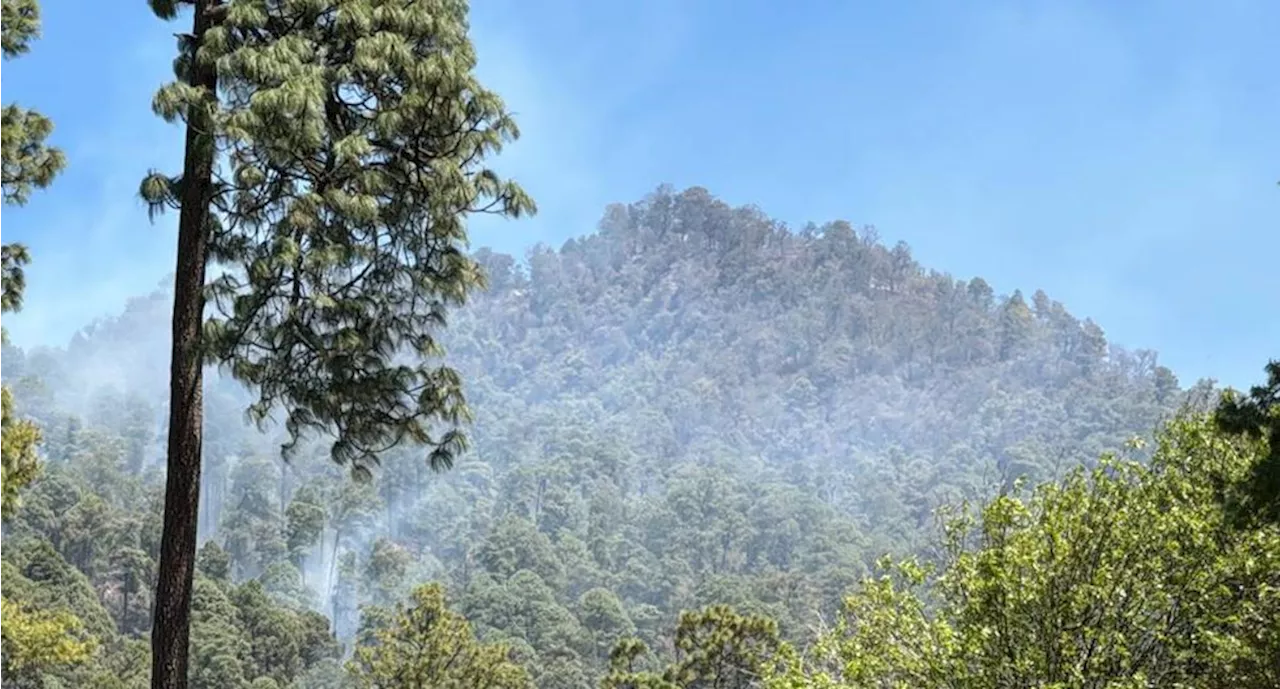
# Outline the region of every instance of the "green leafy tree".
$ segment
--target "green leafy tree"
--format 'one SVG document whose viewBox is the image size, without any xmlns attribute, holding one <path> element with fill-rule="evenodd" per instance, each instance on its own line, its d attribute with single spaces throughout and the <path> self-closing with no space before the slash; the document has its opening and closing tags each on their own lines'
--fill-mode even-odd
<svg viewBox="0 0 1280 689">
<path fill-rule="evenodd" d="M 414 590 L 407 607 L 399 607 L 383 628 L 372 632 L 372 642 L 358 646 L 348 667 L 355 686 L 360 689 L 428 689 L 436 687 L 455 687 L 459 689 L 533 689 L 526 671 L 510 659 L 510 651 L 505 645 L 482 643 L 475 638 L 466 620 L 446 607 L 442 588 L 437 585 L 425 585 Z"/>
<path fill-rule="evenodd" d="M 0 479 L 0 491 L 2 495 L 0 511 L 6 519 L 15 512 L 19 504 L 19 492 L 39 475 L 40 467 L 37 451 L 37 446 L 41 439 L 40 429 L 30 420 L 15 418 L 13 408 L 14 402 L 9 387 L 0 387 L 0 457 L 2 461 Z"/>
<path fill-rule="evenodd" d="M 192 647 L 194 651 L 190 668 L 190 685 L 195 689 L 246 689 L 253 660 L 252 645 L 240 623 L 237 610 L 224 589 L 214 582 L 203 577 L 197 577 L 194 582 L 195 588 L 192 611 Z"/>
<path fill-rule="evenodd" d="M 365 564 L 364 579 L 368 587 L 371 601 L 376 605 L 388 605 L 398 598 L 405 583 L 407 572 L 413 560 L 406 550 L 385 538 L 379 538 L 373 544 Z"/>
<path fill-rule="evenodd" d="M 603 657 L 619 638 L 634 633 L 635 626 L 628 616 L 622 603 L 613 592 L 604 588 L 598 587 L 585 592 L 578 601 L 578 616 L 585 628 L 592 633 L 597 651 Z"/>
<path fill-rule="evenodd" d="M 197 572 L 214 582 L 229 582 L 231 567 L 230 557 L 225 550 L 214 541 L 209 541 L 200 547 L 197 558 Z"/>
<path fill-rule="evenodd" d="M 647 646 L 635 639 L 624 640 L 617 645 L 611 655 L 611 670 L 602 683 L 603 689 L 751 689 L 764 686 L 764 682 L 779 670 L 786 652 L 786 645 L 780 637 L 776 621 L 765 617 L 739 615 L 727 606 L 713 606 L 697 612 L 682 612 L 674 638 L 675 658 L 660 672 L 640 670 L 636 664 L 648 651 Z"/>
<path fill-rule="evenodd" d="M 323 534 L 326 520 L 326 512 L 321 503 L 319 491 L 305 487 L 293 497 L 286 509 L 286 542 L 292 561 L 300 567 L 304 558 L 320 540 Z"/>
<path fill-rule="evenodd" d="M 356 539 L 373 521 L 378 511 L 377 494 L 370 482 L 362 480 L 332 485 L 327 497 L 329 506 L 328 521 L 334 535 L 328 578 L 332 585 L 333 616 L 336 621 L 341 616 L 340 605 L 346 605 L 348 610 L 354 610 L 356 602 L 344 600 L 341 590 L 348 586 L 358 588 L 358 576 L 354 570 L 347 574 L 338 571 L 349 556 L 354 569 L 356 553 L 350 550 L 344 552 L 343 548 Z"/>
<path fill-rule="evenodd" d="M 293 563 L 281 561 L 275 563 L 268 567 L 258 579 L 268 594 L 276 601 L 283 605 L 295 608 L 302 609 L 313 607 L 316 603 L 316 594 L 306 586 L 302 572 Z"/>
<path fill-rule="evenodd" d="M 145 596 L 149 593 L 149 583 L 154 567 L 154 562 L 148 554 L 139 548 L 125 546 L 113 550 L 109 556 L 111 569 L 119 587 L 120 603 L 118 621 L 121 632 L 132 633 L 146 627 L 137 618 L 145 616 L 146 602 Z"/>
<path fill-rule="evenodd" d="M 3 618 L 3 624 L 0 628 L 0 646 L 3 652 L 3 670 L 6 686 L 33 687 L 41 686 L 41 677 L 53 670 L 82 663 L 89 659 L 95 647 L 93 640 L 84 636 L 82 622 L 66 610 L 44 611 L 28 609 L 4 596 L 0 601 L 0 614 Z"/>
<path fill-rule="evenodd" d="M 1266 365 L 1267 383 L 1251 388 L 1249 395 L 1241 395 L 1233 391 L 1226 391 L 1215 415 L 1218 426 L 1228 433 L 1241 434 L 1266 441 L 1268 450 L 1259 460 L 1253 469 L 1246 492 L 1233 508 L 1238 523 L 1280 522 L 1280 360 L 1270 362 Z"/>
<path fill-rule="evenodd" d="M 523 190 L 484 167 L 482 159 L 518 134 L 500 99 L 475 80 L 475 53 L 467 34 L 467 4 L 461 0 L 403 3 L 381 0 L 299 2 L 242 0 L 151 0 L 157 16 L 172 20 L 182 4 L 193 7 L 193 31 L 180 37 L 175 81 L 157 92 L 154 110 L 167 120 L 186 120 L 185 166 L 180 176 L 148 175 L 140 190 L 153 209 L 180 208 L 173 317 L 166 513 L 156 596 L 152 682 L 157 689 L 185 687 L 190 598 L 196 546 L 202 428 L 202 366 L 206 359 L 221 363 L 260 394 L 250 412 L 261 421 L 277 406 L 287 408 L 288 452 L 308 430 L 333 431 L 332 457 L 363 473 L 376 451 L 406 440 L 429 447 L 432 466 L 446 468 L 465 440 L 456 426 L 468 417 L 458 374 L 435 361 L 442 352 L 434 334 L 450 307 L 484 282 L 478 266 L 463 253 L 466 215 L 480 211 L 515 216 L 534 210 Z M 205 291 L 213 295 L 218 316 L 204 324 Z M 216 281 L 205 284 L 210 259 L 228 269 Z M 436 433 L 437 422 L 453 427 Z"/>
<path fill-rule="evenodd" d="M 1016 290 L 1000 308 L 999 325 L 999 342 L 998 349 L 999 355 L 1002 360 L 1014 357 L 1022 350 L 1031 335 L 1031 325 L 1032 313 L 1026 303 L 1021 291 Z"/>
<path fill-rule="evenodd" d="M 114 625 L 87 577 L 69 564 L 43 540 L 26 538 L 17 542 L 6 537 L 3 566 L 3 619 L 0 630 L 4 638 L 4 686 L 41 688 L 51 686 L 94 686 L 94 676 L 104 658 L 103 653 L 114 640 Z"/>
<path fill-rule="evenodd" d="M 273 604 L 268 598 L 266 592 L 259 581 L 249 581 L 235 589 L 230 596 L 231 602 L 237 607 L 239 627 L 250 644 L 250 665 L 246 672 L 249 677 L 269 677 L 282 686 L 287 685 L 302 669 L 301 647 L 303 631 L 295 614 Z"/>
<path fill-rule="evenodd" d="M 844 615 L 837 629 L 820 640 L 804 671 L 793 670 L 778 686 L 846 687 L 1169 686 L 1226 687 L 1270 687 L 1280 680 L 1280 632 L 1275 625 L 1280 616 L 1280 529 L 1272 527 L 1240 533 L 1233 529 L 1217 498 L 1222 480 L 1245 479 L 1263 444 L 1222 435 L 1207 418 L 1176 420 L 1162 436 L 1151 464 L 1107 458 L 1093 471 L 1078 470 L 1059 482 L 1041 485 L 1027 498 L 1005 493 L 985 505 L 977 520 L 963 515 L 948 522 L 945 565 L 936 574 L 908 562 L 891 565 L 882 578 L 870 580 L 846 599 Z"/>
<path fill-rule="evenodd" d="M 496 524 L 480 548 L 477 557 L 488 571 L 503 579 L 509 578 L 521 571 L 532 571 L 545 581 L 559 583 L 563 578 L 563 566 L 556 558 L 550 539 L 529 521 L 511 513 Z"/>
</svg>

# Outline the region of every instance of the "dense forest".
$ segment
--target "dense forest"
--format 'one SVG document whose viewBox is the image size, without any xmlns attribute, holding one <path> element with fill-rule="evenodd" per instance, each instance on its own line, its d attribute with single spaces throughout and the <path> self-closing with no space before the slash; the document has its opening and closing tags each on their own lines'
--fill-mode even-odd
<svg viewBox="0 0 1280 689">
<path fill-rule="evenodd" d="M 733 208 L 702 188 L 660 188 L 638 202 L 607 207 L 596 231 L 518 257 L 466 246 L 465 216 L 488 211 L 515 217 L 535 210 L 520 188 L 477 163 L 517 133 L 500 100 L 475 81 L 464 1 L 152 2 L 162 20 L 194 4 L 193 33 L 180 35 L 175 81 L 156 95 L 156 114 L 189 127 L 182 175 L 148 174 L 140 191 L 152 211 L 179 210 L 177 268 L 171 280 L 56 347 L 3 346 L 2 680 L 4 688 L 193 689 L 850 689 L 866 687 L 1280 687 L 1280 362 L 1247 394 L 1181 383 L 1151 350 L 1127 350 L 1041 291 L 1000 294 L 982 278 L 963 279 L 919 265 L 908 247 L 843 221 L 790 229 L 754 207 Z M 44 142 L 53 125 L 37 112 L 4 106 L 4 199 L 11 213 L 68 162 Z M 4 56 L 23 55 L 40 28 L 35 0 L 4 0 Z M 4 244 L 4 312 L 22 308 L 26 248 Z M 227 269 L 206 281 L 206 261 Z"/>
<path fill-rule="evenodd" d="M 436 472 L 413 450 L 389 452 L 362 478 L 331 462 L 320 441 L 281 461 L 282 433 L 244 422 L 245 392 L 229 377 L 209 380 L 199 567 L 194 607 L 192 687 L 340 686 L 342 660 L 387 617 L 375 610 L 407 602 L 418 584 L 440 582 L 429 605 L 448 604 L 485 644 L 504 644 L 538 687 L 596 687 L 616 644 L 627 637 L 673 654 L 680 611 L 708 610 L 766 620 L 777 639 L 802 647 L 839 621 L 844 601 L 886 553 L 937 564 L 947 556 L 934 513 L 940 507 L 1016 493 L 1017 480 L 1065 480 L 1064 490 L 1086 491 L 1070 473 L 1114 449 L 1146 461 L 1138 442 L 1182 407 L 1213 399 L 1208 383 L 1186 392 L 1152 354 L 1111 347 L 1096 324 L 1079 320 L 1043 294 L 996 296 L 980 278 L 964 281 L 919 267 L 903 244 L 888 249 L 870 231 L 839 223 L 792 232 L 750 208 L 732 209 L 699 188 L 677 193 L 662 188 L 639 203 L 609 208 L 599 231 L 554 250 L 538 247 L 523 261 L 481 249 L 491 288 L 452 319 L 445 340 L 475 408 L 474 447 L 448 472 Z M 89 661 L 60 670 L 75 685 L 97 672 L 112 681 L 142 681 L 161 511 L 165 373 L 150 363 L 164 357 L 168 295 L 161 290 L 80 333 L 66 348 L 3 351 L 3 374 L 19 399 L 18 412 L 44 428 L 45 467 L 5 526 L 6 590 L 14 601 L 66 606 L 98 649 Z M 1157 443 L 1193 443 L 1182 435 L 1208 432 L 1188 421 Z"/>
</svg>

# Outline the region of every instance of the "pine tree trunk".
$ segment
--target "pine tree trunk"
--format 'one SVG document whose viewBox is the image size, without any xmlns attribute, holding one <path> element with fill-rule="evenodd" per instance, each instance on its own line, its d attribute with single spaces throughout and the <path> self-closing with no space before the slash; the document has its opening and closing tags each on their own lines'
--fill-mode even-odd
<svg viewBox="0 0 1280 689">
<path fill-rule="evenodd" d="M 331 562 L 330 565 L 328 579 L 328 587 L 333 599 L 332 607 L 333 613 L 333 623 L 336 630 L 338 608 L 337 610 L 338 588 L 335 574 L 338 562 L 341 533 L 341 528 L 335 528 Z"/>
<path fill-rule="evenodd" d="M 128 618 L 130 598 L 130 591 L 132 587 L 132 575 L 126 571 L 122 588 L 122 596 L 121 611 L 119 629 L 122 634 L 129 634 Z"/>
<path fill-rule="evenodd" d="M 202 334 L 209 223 L 208 219 L 214 152 L 210 118 L 207 109 L 193 106 L 188 112 L 174 294 L 167 473 L 163 528 L 152 634 L 152 689 L 186 689 L 188 685 L 188 662 L 191 602 L 196 554 L 202 444 Z M 214 66 L 193 60 L 188 82 L 216 97 L 217 74 Z M 220 0 L 196 0 L 193 36 L 198 47 L 211 23 L 211 11 Z"/>
</svg>

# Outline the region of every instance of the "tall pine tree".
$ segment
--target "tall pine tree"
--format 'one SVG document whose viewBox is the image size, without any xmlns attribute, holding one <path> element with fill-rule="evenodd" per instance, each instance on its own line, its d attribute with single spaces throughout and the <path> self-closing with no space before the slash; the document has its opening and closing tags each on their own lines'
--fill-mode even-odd
<svg viewBox="0 0 1280 689">
<path fill-rule="evenodd" d="M 519 134 L 500 99 L 477 82 L 464 0 L 150 0 L 158 17 L 171 20 L 187 4 L 194 10 L 193 31 L 180 37 L 175 81 L 158 91 L 153 107 L 164 119 L 186 121 L 185 169 L 176 178 L 153 172 L 140 186 L 153 211 L 180 208 L 174 303 L 167 488 L 153 631 L 153 688 L 185 688 L 200 471 L 203 362 L 218 363 L 260 393 L 250 415 L 263 422 L 274 408 L 286 409 L 287 454 L 304 435 L 317 431 L 333 433 L 332 457 L 364 475 L 380 451 L 405 441 L 425 446 L 432 467 L 447 468 L 465 443 L 459 427 L 469 417 L 458 374 L 440 363 L 442 352 L 432 333 L 444 325 L 446 312 L 484 282 L 479 267 L 466 254 L 466 217 L 474 212 L 517 216 L 535 210 L 524 191 L 483 166 L 483 159 Z M 208 261 L 222 269 L 216 280 L 205 282 Z M 206 296 L 212 301 L 213 316 L 204 321 Z"/>
</svg>

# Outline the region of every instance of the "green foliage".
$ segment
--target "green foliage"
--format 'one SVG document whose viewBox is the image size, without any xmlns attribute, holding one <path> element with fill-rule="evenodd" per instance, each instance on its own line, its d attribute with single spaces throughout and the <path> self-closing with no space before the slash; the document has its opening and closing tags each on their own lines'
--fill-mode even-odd
<svg viewBox="0 0 1280 689">
<path fill-rule="evenodd" d="M 819 638 L 812 651 L 812 663 L 823 670 L 803 672 L 788 679 L 819 687 L 835 686 L 865 687 L 916 687 L 949 686 L 953 669 L 943 660 L 955 654 L 956 637 L 950 625 L 929 615 L 926 599 L 929 592 L 924 586 L 926 570 L 913 561 L 895 562 L 885 558 L 879 564 L 882 576 L 864 581 L 856 591 L 845 598 L 842 613 L 834 630 Z"/>
<path fill-rule="evenodd" d="M 228 582 L 230 575 L 230 555 L 215 542 L 210 541 L 203 544 L 198 552 L 197 567 L 199 573 L 213 582 Z"/>
<path fill-rule="evenodd" d="M 213 109 L 213 127 L 227 166 L 213 182 L 210 256 L 229 270 L 209 287 L 219 313 L 205 327 L 207 355 L 260 393 L 250 412 L 263 421 L 274 406 L 288 409 L 289 450 L 311 429 L 336 432 L 332 455 L 363 473 L 379 451 L 405 440 L 430 446 L 432 466 L 447 467 L 464 442 L 456 427 L 436 434 L 432 425 L 456 426 L 468 417 L 458 374 L 435 361 L 443 353 L 433 332 L 444 324 L 445 313 L 483 283 L 478 266 L 462 252 L 466 242 L 465 217 L 476 212 L 517 216 L 534 211 L 533 203 L 515 183 L 502 180 L 482 162 L 519 133 L 499 98 L 476 81 L 465 1 L 441 0 L 408 4 L 373 0 L 354 2 L 272 3 L 233 0 L 225 4 L 199 45 L 183 42 L 177 80 L 158 91 L 153 109 L 168 121 L 188 117 L 188 108 Z M 153 174 L 142 183 L 142 196 L 157 210 L 176 205 L 184 181 Z M 189 65 L 216 63 L 220 89 L 217 103 L 187 78 Z M 168 5 L 156 9 L 163 18 L 173 15 Z"/>
<path fill-rule="evenodd" d="M 373 633 L 374 643 L 358 646 L 349 667 L 356 686 L 362 689 L 426 689 L 436 687 L 456 687 L 460 689 L 523 689 L 532 686 L 524 669 L 510 660 L 510 651 L 504 644 L 488 644 L 477 641 L 464 618 L 446 608 L 443 591 L 439 586 L 429 585 L 415 588 L 407 607 L 399 607 L 385 628 Z"/>
<path fill-rule="evenodd" d="M 477 82 L 465 1 L 331 0 L 267 3 L 256 0 L 156 0 L 151 8 L 161 19 L 173 19 L 180 4 L 194 6 L 193 31 L 179 35 L 174 81 L 156 92 L 152 110 L 167 121 L 185 120 L 187 135 L 183 174 L 172 178 L 152 171 L 138 189 L 152 215 L 172 207 L 180 210 L 172 331 L 169 474 L 155 617 L 155 686 L 180 687 L 186 664 L 189 597 L 198 526 L 197 496 L 203 425 L 202 362 L 215 362 L 257 394 L 248 414 L 265 428 L 274 409 L 287 409 L 281 450 L 288 459 L 313 432 L 332 433 L 331 458 L 366 479 L 379 453 L 404 443 L 425 447 L 432 468 L 448 468 L 466 443 L 459 426 L 470 418 L 457 372 L 438 361 L 444 352 L 435 338 L 448 312 L 484 281 L 477 265 L 466 254 L 466 217 L 477 212 L 516 216 L 535 210 L 526 193 L 485 166 L 485 159 L 519 134 L 498 97 Z M 228 548 L 237 564 L 253 553 L 248 569 L 236 569 L 236 577 L 257 576 L 290 547 L 277 513 L 236 512 Z M 223 269 L 210 285 L 205 282 L 209 262 Z M 307 545 L 295 528 L 293 550 Z M 206 322 L 206 298 L 215 314 Z"/>
<path fill-rule="evenodd" d="M 390 605 L 403 596 L 406 578 L 411 562 L 411 557 L 406 550 L 387 539 L 381 538 L 373 543 L 365 568 L 363 579 L 368 585 L 370 592 L 369 598 L 377 605 Z"/>
<path fill-rule="evenodd" d="M 633 635 L 636 627 L 629 617 L 623 603 L 614 592 L 602 587 L 596 587 L 583 594 L 578 603 L 578 617 L 586 629 L 592 633 L 598 654 L 602 657 L 620 637 Z"/>
<path fill-rule="evenodd" d="M 326 621 L 309 611 L 302 611 L 273 601 L 260 581 L 254 580 L 233 587 L 199 576 L 195 581 L 192 611 L 192 654 L 189 675 L 192 688 L 257 687 L 267 680 L 279 687 L 292 687 L 300 679 L 339 656 L 339 648 L 332 638 Z"/>
<path fill-rule="evenodd" d="M 797 662 L 779 686 L 850 687 L 1158 686 L 1269 687 L 1279 682 L 1280 529 L 1235 532 L 1216 498 L 1220 477 L 1243 479 L 1263 448 L 1257 442 L 1238 442 L 1219 434 L 1208 419 L 1176 421 L 1162 437 L 1150 465 L 1109 459 L 1092 471 L 1076 470 L 1060 482 L 1041 485 L 1029 496 L 1002 495 L 984 505 L 977 520 L 963 515 L 949 522 L 943 569 L 935 574 L 905 562 L 847 598 L 840 626 L 820 640 L 807 664 Z"/>
<path fill-rule="evenodd" d="M 622 641 L 611 655 L 611 671 L 601 684 L 605 689 L 749 689 L 762 686 L 762 682 L 772 673 L 776 673 L 785 650 L 775 621 L 767 618 L 739 615 L 726 606 L 714 606 L 701 611 L 682 613 L 674 638 L 675 658 L 661 673 L 636 670 L 637 660 L 648 651 L 644 644 L 634 639 Z"/>
<path fill-rule="evenodd" d="M 66 164 L 61 150 L 46 145 L 45 140 L 52 131 L 52 121 L 36 112 L 11 104 L 5 106 L 0 117 L 0 165 L 4 204 L 22 205 L 27 201 L 32 190 L 47 187 Z M 9 59 L 28 53 L 31 41 L 40 35 L 40 16 L 38 0 L 3 0 L 0 23 L 4 58 Z M 21 264 L 26 262 L 24 249 L 19 245 L 6 245 L 4 255 L 5 309 L 19 308 L 22 285 Z"/>
<path fill-rule="evenodd" d="M 11 58 L 29 52 L 29 42 L 40 35 L 40 22 L 39 5 L 37 0 L 4 0 L 0 10 L 0 35 L 2 39 L 0 43 L 5 58 Z"/>
<path fill-rule="evenodd" d="M 82 639 L 95 649 L 78 663 L 52 666 L 30 673 L 46 686 L 82 686 L 106 689 L 135 689 L 148 683 L 149 656 L 144 638 L 150 630 L 150 609 L 158 536 L 151 532 L 161 510 L 158 500 L 134 497 L 156 492 L 160 485 L 133 486 L 138 479 L 123 473 L 129 464 L 123 454 L 115 454 L 113 469 L 99 466 L 110 437 L 82 429 L 77 440 L 94 443 L 80 451 L 74 464 L 55 456 L 48 472 L 33 484 L 22 506 L 10 520 L 5 538 L 3 583 L 6 606 L 4 629 L 9 632 L 9 603 L 53 616 L 43 622 L 67 621 L 67 643 Z M 303 677 L 322 677 L 326 663 L 335 674 L 340 650 L 324 617 L 295 605 L 311 603 L 309 591 L 289 597 L 288 576 L 276 573 L 280 567 L 293 568 L 287 561 L 276 562 L 259 580 L 238 585 L 231 580 L 231 558 L 224 549 L 209 541 L 200 550 L 193 608 L 193 651 L 190 678 L 192 687 L 245 687 L 264 677 L 290 688 Z M 301 588 L 300 577 L 291 582 Z"/>
<path fill-rule="evenodd" d="M 1002 298 L 980 280 L 957 281 L 914 265 L 905 246 L 885 248 L 869 233 L 836 222 L 821 231 L 789 233 L 750 209 L 731 209 L 697 189 L 677 194 L 663 190 L 640 203 L 610 210 L 599 234 L 530 255 L 527 267 L 483 249 L 472 257 L 491 278 L 491 289 L 460 309 L 442 338 L 477 410 L 473 447 L 448 474 L 435 474 L 410 445 L 382 453 L 367 482 L 348 481 L 323 442 L 302 440 L 287 465 L 271 458 L 288 429 L 246 427 L 241 411 L 251 397 L 229 376 L 206 381 L 198 597 L 212 606 L 193 639 L 192 673 L 207 685 L 243 686 L 258 681 L 336 689 L 346 680 L 335 651 L 391 624 L 391 606 L 422 581 L 440 581 L 483 642 L 506 644 L 537 687 L 585 689 L 609 672 L 608 649 L 630 634 L 657 652 L 637 658 L 636 672 L 656 673 L 689 660 L 668 623 L 681 612 L 728 604 L 738 616 L 776 621 L 779 663 L 800 655 L 881 553 L 929 559 L 934 508 L 1011 487 L 1017 475 L 1048 478 L 1150 429 L 1185 398 L 1175 378 L 1149 353 L 1112 348 L 1094 325 L 1077 320 L 1042 293 L 1030 299 L 1026 336 L 1000 356 Z M 167 353 L 169 294 L 135 299 L 121 317 L 103 320 L 64 350 L 3 350 L 4 379 L 14 384 L 21 412 L 46 429 L 47 471 L 25 492 L 23 508 L 7 522 L 13 533 L 46 541 L 89 580 L 120 640 L 146 639 L 154 595 L 149 581 L 133 593 L 128 581 L 156 572 L 164 478 L 154 464 L 166 377 L 153 364 Z M 233 602 L 265 599 L 277 612 L 248 616 Z M 83 370 L 111 372 L 114 385 L 85 389 Z M 122 667 L 134 656 L 113 650 L 89 666 Z M 924 587 L 894 590 L 900 601 L 939 595 Z M 255 648 L 249 625 L 275 641 Z M 212 605 L 211 585 L 229 602 Z"/>
<path fill-rule="evenodd" d="M 136 689 L 144 679 L 132 657 L 136 648 L 116 637 L 112 622 L 86 577 L 68 564 L 48 544 L 37 540 L 23 539 L 16 543 L 9 536 L 5 547 L 2 578 L 4 603 L 3 620 L 5 686 L 40 687 L 81 686 L 105 689 Z"/>
<path fill-rule="evenodd" d="M 286 510 L 286 542 L 291 556 L 297 563 L 318 543 L 323 533 L 326 521 L 326 514 L 323 506 L 318 502 L 320 498 L 318 491 L 301 492 L 290 502 Z"/>
<path fill-rule="evenodd" d="M 1280 522 L 1280 361 L 1270 361 L 1266 367 L 1268 379 L 1264 385 L 1254 386 L 1246 397 L 1231 391 L 1225 392 L 1215 417 L 1220 428 L 1229 433 L 1242 434 L 1252 438 L 1266 440 L 1269 451 L 1259 459 L 1249 480 L 1248 488 L 1233 507 L 1238 523 L 1245 524 L 1261 521 Z"/>
<path fill-rule="evenodd" d="M 222 588 L 207 579 L 195 578 L 192 602 L 191 646 L 192 651 L 188 673 L 192 689 L 213 689 L 217 687 L 244 688 L 247 684 L 246 675 L 253 648 L 240 627 L 236 609 Z"/>
<path fill-rule="evenodd" d="M 10 104 L 0 110 L 0 167 L 2 171 L 3 197 L 5 203 L 19 205 L 26 203 L 32 190 L 46 188 L 65 166 L 65 157 L 59 149 L 48 146 L 45 141 L 53 130 L 53 123 L 38 112 Z M 4 255 L 4 272 L 7 283 L 21 289 L 21 260 L 16 252 Z"/>
<path fill-rule="evenodd" d="M 32 604 L 33 598 L 41 597 L 42 582 L 32 582 L 6 561 L 3 604 L 3 671 L 7 686 L 43 686 L 45 676 L 73 670 L 94 652 L 94 638 L 85 636 L 82 619 L 64 609 Z M 0 184 L 5 205 L 23 205 L 33 189 L 47 187 L 66 164 L 62 152 L 44 143 L 53 130 L 52 121 L 37 112 L 8 103 L 0 114 Z M 6 521 L 19 510 L 19 493 L 37 478 L 42 468 L 36 451 L 42 434 L 33 421 L 17 418 L 13 395 L 8 385 L 0 386 L 0 513 Z M 0 14 L 0 46 L 6 59 L 26 53 L 39 33 L 39 6 L 37 0 L 4 0 Z M 25 284 L 24 267 L 31 259 L 24 245 L 11 243 L 0 247 L 0 312 L 7 313 L 22 309 Z M 38 577 L 42 571 L 38 565 L 30 573 Z M 0 341 L 7 342 L 7 332 L 0 331 Z"/>
<path fill-rule="evenodd" d="M 52 130 L 52 122 L 38 113 L 11 104 L 5 106 L 0 117 L 0 183 L 4 204 L 21 205 L 27 201 L 33 188 L 46 188 L 66 164 L 61 150 L 48 147 L 44 142 Z M 0 391 L 3 396 L 3 417 L 2 423 L 3 471 L 0 477 L 3 516 L 7 518 L 17 508 L 19 491 L 33 480 L 40 470 L 35 448 L 41 440 L 40 431 L 32 422 L 15 418 L 12 394 L 6 385 Z M 3 0 L 0 24 L 4 58 L 9 59 L 28 52 L 30 41 L 39 36 L 39 6 L 37 0 Z M 11 243 L 0 247 L 0 312 L 6 313 L 21 310 L 25 283 L 24 267 L 31 259 L 25 246 Z M 0 332 L 0 339 L 7 341 L 7 333 Z"/>
<path fill-rule="evenodd" d="M 23 539 L 16 542 L 10 539 L 5 548 L 6 574 L 3 578 L 3 588 L 12 601 L 41 610 L 66 610 L 80 619 L 89 633 L 99 638 L 110 638 L 115 630 L 112 619 L 101 603 L 89 578 L 70 564 L 46 541 L 35 539 Z"/>
<path fill-rule="evenodd" d="M 47 612 L 27 610 L 12 602 L 7 597 L 0 600 L 0 613 L 4 620 L 0 630 L 3 647 L 3 671 L 7 683 L 16 686 L 35 686 L 39 677 L 63 666 L 75 665 L 87 659 L 93 652 L 92 642 L 83 638 L 83 627 L 79 619 L 64 611 Z"/>
<path fill-rule="evenodd" d="M 40 466 L 36 448 L 41 439 L 40 429 L 28 420 L 14 418 L 12 395 L 8 387 L 0 387 L 0 404 L 2 408 L 0 419 L 0 479 L 0 512 L 6 520 L 17 508 L 19 503 L 19 492 L 39 475 Z"/>
</svg>

